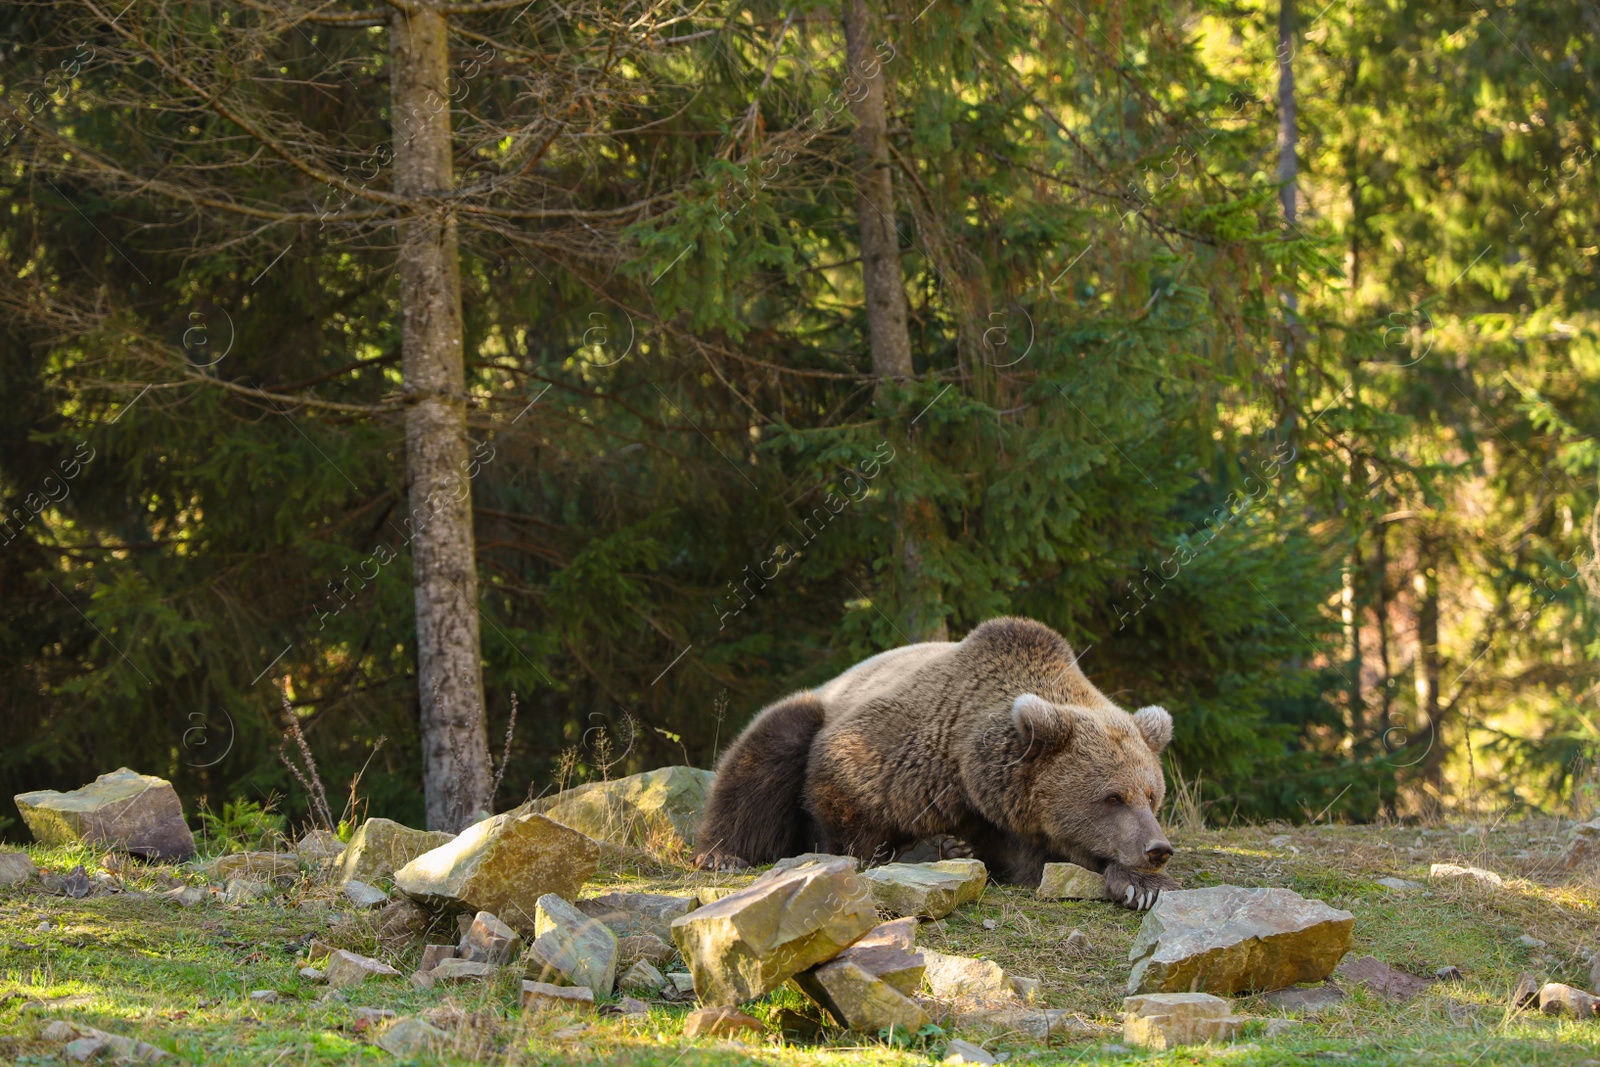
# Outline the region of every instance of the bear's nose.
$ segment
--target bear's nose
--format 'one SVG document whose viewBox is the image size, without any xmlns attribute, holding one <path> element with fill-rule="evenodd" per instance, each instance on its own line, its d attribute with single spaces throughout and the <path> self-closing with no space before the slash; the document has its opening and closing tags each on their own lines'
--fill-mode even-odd
<svg viewBox="0 0 1600 1067">
<path fill-rule="evenodd" d="M 1173 854 L 1173 849 L 1167 844 L 1163 842 L 1148 848 L 1146 854 L 1152 865 L 1159 867 L 1166 863 Z"/>
</svg>

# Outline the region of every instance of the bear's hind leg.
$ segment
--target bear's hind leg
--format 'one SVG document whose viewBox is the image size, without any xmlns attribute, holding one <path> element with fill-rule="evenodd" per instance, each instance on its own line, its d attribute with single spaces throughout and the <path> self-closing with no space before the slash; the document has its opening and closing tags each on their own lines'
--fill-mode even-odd
<svg viewBox="0 0 1600 1067">
<path fill-rule="evenodd" d="M 811 745 L 824 720 L 823 706 L 813 693 L 801 691 L 762 710 L 720 759 L 697 840 L 696 866 L 711 869 L 727 869 L 767 863 L 807 850 L 813 831 L 812 820 L 801 804 Z"/>
</svg>

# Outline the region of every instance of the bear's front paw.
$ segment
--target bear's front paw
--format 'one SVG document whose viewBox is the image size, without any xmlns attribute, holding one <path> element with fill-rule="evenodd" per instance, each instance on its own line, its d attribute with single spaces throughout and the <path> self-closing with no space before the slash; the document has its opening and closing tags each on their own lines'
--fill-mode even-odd
<svg viewBox="0 0 1600 1067">
<path fill-rule="evenodd" d="M 1105 870 L 1106 883 L 1112 901 L 1131 910 L 1149 910 L 1157 901 L 1161 891 L 1180 887 L 1178 882 L 1169 876 L 1161 873 L 1142 873 L 1130 871 L 1116 864 L 1108 864 Z"/>
<path fill-rule="evenodd" d="M 713 849 L 697 854 L 694 858 L 694 864 L 698 869 L 724 872 L 744 870 L 751 866 L 747 861 L 740 857 Z"/>
</svg>

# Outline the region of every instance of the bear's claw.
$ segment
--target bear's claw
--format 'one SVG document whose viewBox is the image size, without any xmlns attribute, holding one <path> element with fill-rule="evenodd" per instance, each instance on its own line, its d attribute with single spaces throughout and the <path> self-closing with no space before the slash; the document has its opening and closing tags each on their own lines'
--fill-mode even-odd
<svg viewBox="0 0 1600 1067">
<path fill-rule="evenodd" d="M 1179 884 L 1169 876 L 1161 873 L 1146 874 L 1127 870 L 1115 864 L 1109 864 L 1105 871 L 1107 886 L 1113 901 L 1132 910 L 1144 911 L 1154 906 L 1163 890 L 1179 888 Z"/>
</svg>

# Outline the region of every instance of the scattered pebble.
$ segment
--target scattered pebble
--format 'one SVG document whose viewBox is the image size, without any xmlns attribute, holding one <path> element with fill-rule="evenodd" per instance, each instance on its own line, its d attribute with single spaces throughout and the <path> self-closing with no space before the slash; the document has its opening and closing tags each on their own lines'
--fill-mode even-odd
<svg viewBox="0 0 1600 1067">
<path fill-rule="evenodd" d="M 984 919 L 981 924 L 984 929 L 991 931 L 998 929 L 999 925 L 998 921 L 992 919 Z"/>
<path fill-rule="evenodd" d="M 1537 950 L 1547 947 L 1547 942 L 1529 934 L 1523 934 L 1517 938 L 1519 943 L 1531 949 Z"/>
<path fill-rule="evenodd" d="M 281 999 L 278 991 L 271 989 L 265 989 L 252 991 L 249 998 L 253 1001 L 263 1003 L 276 1003 Z"/>
<path fill-rule="evenodd" d="M 1075 929 L 1063 940 L 1063 949 L 1067 954 L 1080 956 L 1090 954 L 1093 950 L 1092 943 L 1083 931 Z"/>
<path fill-rule="evenodd" d="M 1435 970 L 1435 976 L 1439 981 L 1450 982 L 1458 982 L 1463 980 L 1464 976 L 1460 969 L 1454 965 L 1445 965 Z"/>
</svg>

